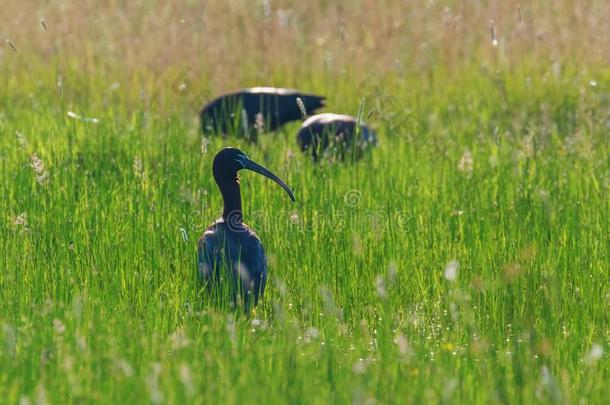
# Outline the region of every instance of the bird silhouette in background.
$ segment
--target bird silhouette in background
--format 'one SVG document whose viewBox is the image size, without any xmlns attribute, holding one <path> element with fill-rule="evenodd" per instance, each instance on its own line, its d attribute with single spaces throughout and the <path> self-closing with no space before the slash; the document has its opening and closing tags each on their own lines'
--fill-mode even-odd
<svg viewBox="0 0 610 405">
<path fill-rule="evenodd" d="M 342 160 L 349 158 L 353 160 L 359 159 L 362 155 L 364 151 L 369 149 L 377 144 L 377 137 L 375 132 L 362 121 L 358 122 L 357 118 L 349 115 L 328 113 L 323 113 L 312 116 L 305 120 L 297 134 L 297 142 L 300 148 L 304 153 L 309 154 L 313 157 L 314 161 L 318 161 L 324 154 L 328 153 Z"/>
<path fill-rule="evenodd" d="M 201 127 L 204 134 L 234 134 L 238 136 L 247 138 L 252 141 L 257 141 L 257 133 L 274 131 L 288 122 L 300 120 L 307 114 L 312 114 L 318 109 L 324 106 L 325 97 L 302 93 L 298 90 L 268 87 L 254 87 L 240 90 L 220 96 L 205 105 L 200 114 Z"/>
</svg>

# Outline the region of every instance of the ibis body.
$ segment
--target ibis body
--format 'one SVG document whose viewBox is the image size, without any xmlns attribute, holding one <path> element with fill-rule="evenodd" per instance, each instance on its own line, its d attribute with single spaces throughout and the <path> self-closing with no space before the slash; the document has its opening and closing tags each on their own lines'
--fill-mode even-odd
<svg viewBox="0 0 610 405">
<path fill-rule="evenodd" d="M 311 114 L 324 105 L 325 97 L 309 94 L 305 94 L 293 89 L 266 87 L 256 87 L 243 89 L 220 96 L 205 105 L 200 114 L 201 125 L 203 133 L 221 133 L 225 135 L 233 133 L 240 135 L 250 135 L 255 138 L 256 132 L 266 132 L 273 131 L 288 122 L 299 120 L 303 117 L 303 113 Z M 301 99 L 302 107 L 297 103 L 297 99 Z"/>
<path fill-rule="evenodd" d="M 304 121 L 297 135 L 297 141 L 301 150 L 305 153 L 310 154 L 316 162 L 327 150 L 342 159 L 350 156 L 353 158 L 359 158 L 364 150 L 376 145 L 377 141 L 376 133 L 363 122 L 352 116 L 343 114 L 321 113 L 310 117 Z"/>
<path fill-rule="evenodd" d="M 272 172 L 248 158 L 243 152 L 234 148 L 225 148 L 215 156 L 213 164 L 213 174 L 223 197 L 224 207 L 222 216 L 209 226 L 200 239 L 198 245 L 198 266 L 200 275 L 212 290 L 224 284 L 228 287 L 233 303 L 236 303 L 238 293 L 242 294 L 246 310 L 256 306 L 265 289 L 267 277 L 267 260 L 261 240 L 251 228 L 243 222 L 238 171 L 244 169 L 252 170 L 269 178 L 281 186 L 294 202 L 294 195 L 288 186 Z"/>
</svg>

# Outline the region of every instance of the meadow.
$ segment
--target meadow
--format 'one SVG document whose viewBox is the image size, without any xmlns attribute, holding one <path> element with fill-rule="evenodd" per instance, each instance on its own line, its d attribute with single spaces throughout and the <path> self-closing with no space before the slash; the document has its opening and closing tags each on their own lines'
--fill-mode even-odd
<svg viewBox="0 0 610 405">
<path fill-rule="evenodd" d="M 6 1 L 0 9 L 0 212 L 0 402 L 5 403 L 537 403 L 605 404 L 610 393 L 610 61 L 610 4 L 603 1 L 398 1 L 164 1 Z M 196 113 L 209 98 L 226 90 L 259 85 L 291 87 L 328 96 L 326 111 L 360 114 L 379 133 L 379 146 L 356 164 L 327 161 L 317 165 L 299 152 L 295 139 L 298 122 L 261 137 L 256 145 L 231 137 L 202 137 Z M 210 303 L 197 278 L 196 241 L 222 210 L 222 201 L 210 170 L 216 150 L 236 145 L 284 179 L 295 191 L 295 204 L 270 181 L 248 172 L 241 175 L 245 221 L 259 233 L 269 257 L 269 281 L 263 302 L 252 315 Z"/>
</svg>

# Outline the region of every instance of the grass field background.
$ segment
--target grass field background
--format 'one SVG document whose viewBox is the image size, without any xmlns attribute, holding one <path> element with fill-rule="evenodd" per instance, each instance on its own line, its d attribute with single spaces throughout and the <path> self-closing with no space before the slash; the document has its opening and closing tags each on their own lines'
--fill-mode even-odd
<svg viewBox="0 0 610 405">
<path fill-rule="evenodd" d="M 0 14 L 0 122 L 0 403 L 118 402 L 129 403 L 429 403 L 604 403 L 608 398 L 610 325 L 610 47 L 609 2 L 541 1 L 534 5 L 509 1 L 316 1 L 296 3 L 285 1 L 167 2 L 21 1 L 8 0 Z M 263 137 L 258 145 L 200 135 L 196 111 L 215 93 L 255 84 L 293 87 L 327 96 L 327 111 L 362 115 L 379 132 L 380 146 L 357 164 L 324 163 L 317 166 L 299 153 L 295 138 L 298 122 Z M 258 231 L 270 258 L 270 280 L 263 303 L 251 317 L 209 304 L 197 281 L 196 244 L 205 227 L 221 214 L 222 200 L 211 175 L 211 161 L 217 149 L 236 145 L 279 175 L 293 188 L 298 201 L 291 203 L 282 190 L 260 176 L 244 172 L 241 181 L 246 222 Z"/>
</svg>

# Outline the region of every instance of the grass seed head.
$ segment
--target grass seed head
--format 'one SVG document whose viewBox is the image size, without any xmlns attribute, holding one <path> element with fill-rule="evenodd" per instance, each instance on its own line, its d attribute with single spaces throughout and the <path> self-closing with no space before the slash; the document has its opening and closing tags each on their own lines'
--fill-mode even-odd
<svg viewBox="0 0 610 405">
<path fill-rule="evenodd" d="M 14 43 L 9 39 L 6 39 L 5 41 L 10 48 L 16 53 L 18 52 L 16 47 Z"/>
<path fill-rule="evenodd" d="M 458 164 L 458 170 L 463 173 L 467 175 L 469 175 L 473 172 L 474 164 L 473 158 L 471 153 L 469 150 L 465 150 Z"/>
<path fill-rule="evenodd" d="M 45 170 L 45 166 L 43 161 L 35 154 L 31 156 L 31 166 L 35 174 L 35 178 L 37 182 L 41 185 L 45 185 L 48 183 L 49 175 L 48 171 Z"/>
<path fill-rule="evenodd" d="M 300 111 L 303 118 L 307 117 L 307 112 L 303 102 L 301 98 L 297 96 L 296 101 Z"/>
</svg>

